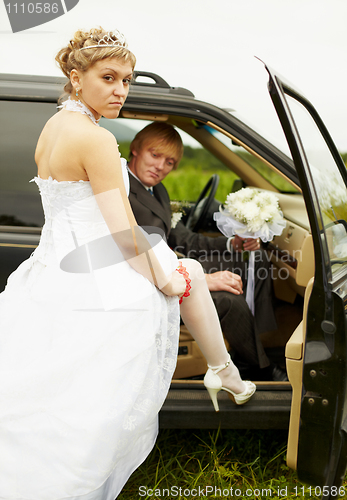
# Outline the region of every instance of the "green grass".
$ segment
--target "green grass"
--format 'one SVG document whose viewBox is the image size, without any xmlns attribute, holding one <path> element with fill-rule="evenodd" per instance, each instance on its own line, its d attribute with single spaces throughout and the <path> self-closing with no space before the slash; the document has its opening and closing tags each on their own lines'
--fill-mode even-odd
<svg viewBox="0 0 347 500">
<path fill-rule="evenodd" d="M 161 430 L 155 448 L 144 463 L 134 472 L 117 500 L 152 499 L 202 500 L 241 498 L 254 500 L 269 498 L 281 500 L 302 498 L 309 499 L 318 499 L 313 489 L 299 482 L 295 471 L 288 468 L 285 462 L 287 431 L 282 430 Z M 207 486 L 213 489 L 206 491 Z M 319 488 L 315 491 L 319 495 Z M 344 484 L 347 492 L 347 483 Z M 230 492 L 232 487 L 233 497 Z"/>
</svg>

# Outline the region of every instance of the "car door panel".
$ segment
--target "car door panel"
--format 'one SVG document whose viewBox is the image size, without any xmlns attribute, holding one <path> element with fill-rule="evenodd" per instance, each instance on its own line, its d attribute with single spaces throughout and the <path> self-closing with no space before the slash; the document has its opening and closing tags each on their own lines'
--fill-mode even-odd
<svg viewBox="0 0 347 500">
<path fill-rule="evenodd" d="M 347 249 L 346 213 L 347 189 L 347 176 L 344 164 L 328 132 L 313 106 L 272 71 L 266 68 L 270 76 L 269 91 L 290 148 L 302 189 L 311 228 L 314 249 L 315 273 L 306 290 L 304 318 L 287 347 L 287 361 L 289 377 L 294 389 L 288 445 L 288 465 L 297 469 L 299 479 L 312 485 L 328 486 L 326 498 L 333 495 L 334 487 L 341 485 L 346 468 L 346 349 Z M 291 343 L 301 345 L 303 358 L 299 359 L 300 347 L 296 355 Z"/>
<path fill-rule="evenodd" d="M 312 276 L 306 288 L 304 300 L 303 319 L 298 326 L 287 343 L 285 353 L 288 377 L 293 389 L 290 420 L 288 437 L 287 460 L 288 466 L 297 470 L 297 458 L 300 423 L 300 412 L 302 392 L 302 386 L 303 366 L 305 342 L 307 310 L 309 299 L 311 295 L 314 279 Z"/>
</svg>

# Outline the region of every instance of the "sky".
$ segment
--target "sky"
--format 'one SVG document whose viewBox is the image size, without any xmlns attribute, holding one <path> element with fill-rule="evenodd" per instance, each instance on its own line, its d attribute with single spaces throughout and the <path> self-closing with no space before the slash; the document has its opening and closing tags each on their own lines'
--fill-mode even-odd
<svg viewBox="0 0 347 500">
<path fill-rule="evenodd" d="M 236 111 L 265 136 L 281 142 L 281 131 L 267 91 L 267 73 L 259 58 L 286 78 L 312 102 L 320 113 L 340 151 L 347 152 L 347 88 L 346 75 L 347 38 L 346 34 L 347 2 L 343 0 L 176 0 L 80 0 L 76 6 L 64 15 L 40 26 L 17 33 L 12 33 L 5 6 L 8 0 L 0 4 L 0 72 L 7 73 L 62 76 L 54 61 L 55 54 L 67 43 L 77 29 L 101 26 L 108 30 L 116 28 L 125 34 L 130 48 L 137 58 L 136 69 L 157 73 L 171 85 L 188 88 L 198 98 Z"/>
</svg>

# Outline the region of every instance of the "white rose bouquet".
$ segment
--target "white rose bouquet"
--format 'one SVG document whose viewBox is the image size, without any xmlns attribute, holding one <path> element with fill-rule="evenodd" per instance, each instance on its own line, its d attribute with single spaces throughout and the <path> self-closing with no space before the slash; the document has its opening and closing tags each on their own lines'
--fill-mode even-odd
<svg viewBox="0 0 347 500">
<path fill-rule="evenodd" d="M 243 238 L 259 238 L 264 242 L 271 241 L 275 235 L 280 235 L 286 225 L 276 196 L 269 192 L 263 192 L 256 189 L 248 188 L 243 188 L 236 192 L 228 194 L 224 206 L 213 215 L 218 228 L 225 236 L 230 237 L 236 234 Z M 254 314 L 254 273 L 255 263 L 254 252 L 250 252 L 249 259 L 247 280 L 246 301 L 252 313 Z"/>
<path fill-rule="evenodd" d="M 236 192 L 228 194 L 223 209 L 221 206 L 220 211 L 214 214 L 214 218 L 220 231 L 226 236 L 229 237 L 236 234 L 244 238 L 259 238 L 264 242 L 271 241 L 275 235 L 280 235 L 286 225 L 281 211 L 279 206 L 278 199 L 273 193 L 260 191 L 250 188 L 243 188 Z"/>
</svg>

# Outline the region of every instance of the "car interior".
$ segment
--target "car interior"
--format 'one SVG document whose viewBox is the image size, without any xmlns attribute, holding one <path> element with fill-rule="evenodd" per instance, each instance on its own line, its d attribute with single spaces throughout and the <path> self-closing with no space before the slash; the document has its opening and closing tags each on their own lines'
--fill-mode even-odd
<svg viewBox="0 0 347 500">
<path fill-rule="evenodd" d="M 122 111 L 121 116 L 114 122 L 106 121 L 100 124 L 111 130 L 118 139 L 122 125 L 134 129 L 134 134 L 152 121 L 159 120 L 174 125 L 181 135 L 184 144 L 206 149 L 230 171 L 230 192 L 246 186 L 274 192 L 278 198 L 286 223 L 283 233 L 265 246 L 273 266 L 274 299 L 278 330 L 263 333 L 261 339 L 270 359 L 284 367 L 285 363 L 285 347 L 289 339 L 302 320 L 305 290 L 314 273 L 314 259 L 312 238 L 304 201 L 298 186 L 251 150 L 228 133 L 212 123 L 200 124 L 190 118 L 165 115 L 139 115 L 134 112 Z M 177 367 L 174 376 L 174 380 L 191 379 L 201 379 L 206 370 L 206 362 L 196 343 L 190 335 L 186 327 L 182 324 Z M 195 199 L 191 199 L 188 207 L 185 199 L 185 212 L 196 209 L 195 219 L 192 226 L 189 220 L 189 211 L 185 218 L 188 226 L 212 237 L 221 235 L 213 222 L 213 214 L 225 200 L 218 198 L 218 191 L 211 197 L 212 189 L 202 190 L 204 196 L 197 205 Z"/>
</svg>

